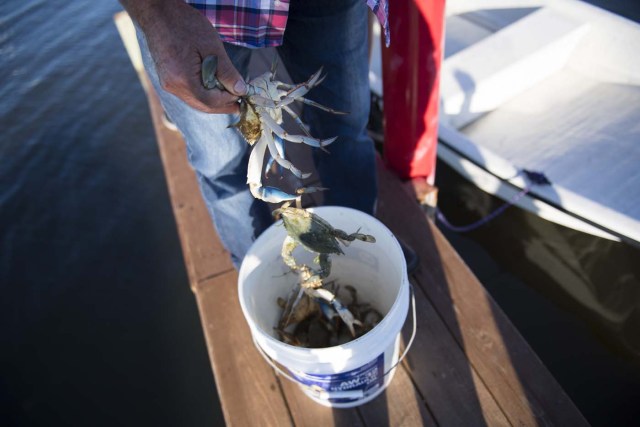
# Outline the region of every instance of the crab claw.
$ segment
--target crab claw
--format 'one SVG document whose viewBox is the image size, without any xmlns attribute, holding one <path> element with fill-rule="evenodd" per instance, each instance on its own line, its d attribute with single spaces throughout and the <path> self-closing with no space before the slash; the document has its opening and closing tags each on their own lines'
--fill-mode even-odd
<svg viewBox="0 0 640 427">
<path fill-rule="evenodd" d="M 330 322 L 337 316 L 338 316 L 337 313 L 330 304 L 323 300 L 318 300 L 318 303 L 320 307 L 322 315 Z"/>
<path fill-rule="evenodd" d="M 269 203 L 280 203 L 286 201 L 294 201 L 303 194 L 304 194 L 316 191 L 314 187 L 296 189 L 296 194 L 289 194 L 275 187 L 267 186 L 263 186 L 258 183 L 249 183 L 250 192 L 254 197 Z"/>
<path fill-rule="evenodd" d="M 337 299 L 334 294 L 326 289 L 320 288 L 305 288 L 305 292 L 310 296 L 324 300 L 330 303 L 338 314 L 349 330 L 351 335 L 355 337 L 355 330 L 354 325 L 362 326 L 362 323 L 354 317 L 352 313 Z"/>
<path fill-rule="evenodd" d="M 346 245 L 350 242 L 357 240 L 370 243 L 375 243 L 376 241 L 375 237 L 371 235 L 360 233 L 360 228 L 354 233 L 348 234 L 342 230 L 337 229 L 335 230 L 336 236 L 334 236 L 342 242 L 342 243 Z"/>
<path fill-rule="evenodd" d="M 218 57 L 214 55 L 211 55 L 204 58 L 201 67 L 201 74 L 202 82 L 203 86 L 207 89 L 214 89 L 225 90 L 225 89 L 221 82 L 218 80 L 216 75 L 218 66 Z"/>
<path fill-rule="evenodd" d="M 347 326 L 351 334 L 351 335 L 355 337 L 355 330 L 354 325 L 363 326 L 359 320 L 355 319 L 352 313 L 335 298 L 331 303 L 334 308 L 340 317 Z"/>
<path fill-rule="evenodd" d="M 267 186 L 263 186 L 258 183 L 250 183 L 250 191 L 255 197 L 270 203 L 277 203 L 293 201 L 297 200 L 303 194 L 313 193 L 314 192 L 327 190 L 327 188 L 319 187 L 301 187 L 295 190 L 295 194 L 290 194 L 278 189 L 278 188 Z M 273 211 L 275 217 L 281 209 L 277 209 Z"/>
</svg>

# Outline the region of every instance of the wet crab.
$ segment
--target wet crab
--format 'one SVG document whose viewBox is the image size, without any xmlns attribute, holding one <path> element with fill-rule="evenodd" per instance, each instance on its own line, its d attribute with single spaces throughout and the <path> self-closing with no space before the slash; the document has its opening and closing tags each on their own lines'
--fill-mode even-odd
<svg viewBox="0 0 640 427">
<path fill-rule="evenodd" d="M 262 187 L 262 175 L 264 156 L 267 148 L 272 159 L 284 168 L 289 170 L 300 179 L 307 178 L 310 174 L 302 172 L 284 157 L 284 140 L 323 149 L 338 138 L 319 139 L 312 137 L 307 127 L 289 105 L 296 101 L 336 114 L 347 114 L 324 106 L 303 97 L 309 90 L 321 84 L 324 79 L 322 68 L 315 73 L 304 83 L 291 85 L 275 80 L 277 62 L 274 60 L 271 70 L 249 81 L 247 95 L 243 96 L 240 105 L 241 113 L 239 121 L 232 126 L 237 128 L 248 143 L 253 146 L 248 165 L 247 182 L 254 197 L 273 203 L 296 199 L 300 194 L 321 190 L 314 187 L 296 189 L 296 194 L 290 194 L 273 187 Z M 204 87 L 224 89 L 215 76 L 217 65 L 217 57 L 206 57 L 202 65 L 202 76 Z M 295 135 L 287 133 L 281 126 L 283 120 L 283 111 L 290 115 L 306 135 Z"/>
<path fill-rule="evenodd" d="M 353 325 L 358 323 L 349 311 L 335 296 L 332 292 L 322 287 L 322 281 L 329 276 L 331 269 L 330 255 L 335 254 L 340 255 L 344 253 L 340 246 L 340 242 L 345 245 L 355 240 L 374 243 L 375 239 L 373 236 L 357 232 L 349 234 L 342 230 L 335 228 L 325 220 L 316 214 L 304 209 L 293 207 L 286 203 L 281 207 L 273 211 L 274 216 L 281 216 L 287 235 L 283 243 L 281 254 L 286 265 L 294 271 L 299 272 L 301 288 L 296 299 L 292 302 L 294 308 L 298 303 L 303 292 L 310 296 L 330 303 L 350 329 L 351 333 L 355 335 Z M 298 245 L 317 255 L 314 261 L 320 267 L 315 270 L 304 264 L 298 265 L 292 253 Z"/>
</svg>

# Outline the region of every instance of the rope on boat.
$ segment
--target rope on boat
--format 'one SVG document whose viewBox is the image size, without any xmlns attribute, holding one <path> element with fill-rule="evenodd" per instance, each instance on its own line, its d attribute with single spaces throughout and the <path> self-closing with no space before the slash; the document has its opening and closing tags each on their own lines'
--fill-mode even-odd
<svg viewBox="0 0 640 427">
<path fill-rule="evenodd" d="M 517 203 L 520 199 L 530 192 L 533 187 L 540 186 L 551 185 L 551 183 L 542 172 L 530 171 L 522 169 L 522 172 L 531 184 L 528 185 L 501 206 L 476 222 L 462 226 L 457 226 L 450 223 L 440 209 L 436 209 L 436 217 L 446 228 L 452 231 L 462 233 L 472 231 L 489 222 L 503 213 L 510 207 Z"/>
</svg>

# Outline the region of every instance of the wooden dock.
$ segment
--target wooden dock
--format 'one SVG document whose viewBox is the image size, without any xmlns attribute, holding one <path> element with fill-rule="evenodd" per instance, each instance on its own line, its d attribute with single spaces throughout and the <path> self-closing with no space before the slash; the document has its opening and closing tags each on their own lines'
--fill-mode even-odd
<svg viewBox="0 0 640 427">
<path fill-rule="evenodd" d="M 378 218 L 416 250 L 420 258 L 420 266 L 410 279 L 416 290 L 417 318 L 417 336 L 412 348 L 386 391 L 373 401 L 355 409 L 330 409 L 314 403 L 294 384 L 276 374 L 255 349 L 238 301 L 237 274 L 217 236 L 199 191 L 195 176 L 187 161 L 184 143 L 180 134 L 162 125 L 162 109 L 136 55 L 137 46 L 130 21 L 126 15 L 119 14 L 116 21 L 147 94 L 191 286 L 196 298 L 226 424 L 239 426 L 272 425 L 320 426 L 337 425 L 361 426 L 366 425 L 433 425 L 456 426 L 501 425 L 533 426 L 538 425 L 580 426 L 588 423 L 501 310 L 435 226 L 429 221 L 413 198 L 405 191 L 397 178 L 378 163 L 379 191 Z M 406 326 L 403 333 L 406 339 L 410 331 Z"/>
</svg>

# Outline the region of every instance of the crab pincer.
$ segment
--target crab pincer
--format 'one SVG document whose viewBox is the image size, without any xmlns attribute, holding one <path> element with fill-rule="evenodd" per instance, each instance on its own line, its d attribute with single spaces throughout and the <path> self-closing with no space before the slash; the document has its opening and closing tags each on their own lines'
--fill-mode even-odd
<svg viewBox="0 0 640 427">
<path fill-rule="evenodd" d="M 304 290 L 308 295 L 328 302 L 334 309 L 348 328 L 352 336 L 355 338 L 356 334 L 354 325 L 362 326 L 362 322 L 356 319 L 350 311 L 337 299 L 335 295 L 326 289 L 320 288 L 308 288 Z"/>
<path fill-rule="evenodd" d="M 201 75 L 203 86 L 207 89 L 218 89 L 223 91 L 227 90 L 217 78 L 218 57 L 215 55 L 211 55 L 204 58 L 202 62 L 201 69 Z"/>
</svg>

